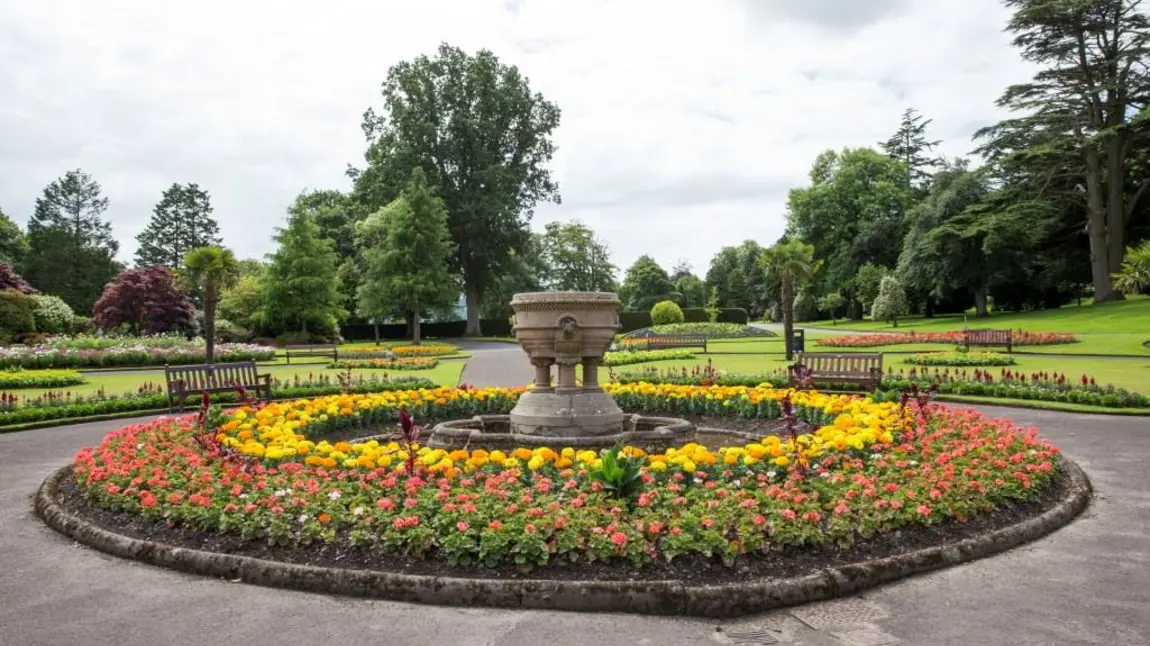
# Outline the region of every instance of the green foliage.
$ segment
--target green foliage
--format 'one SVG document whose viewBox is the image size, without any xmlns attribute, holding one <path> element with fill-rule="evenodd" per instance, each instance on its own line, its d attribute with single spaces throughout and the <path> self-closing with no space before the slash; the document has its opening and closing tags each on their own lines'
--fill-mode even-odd
<svg viewBox="0 0 1150 646">
<path fill-rule="evenodd" d="M 233 285 L 224 288 L 221 294 L 219 306 L 219 312 L 220 316 L 243 328 L 254 330 L 258 327 L 259 313 L 262 302 L 262 277 L 255 275 L 243 275 L 241 270 L 241 275 Z"/>
<path fill-rule="evenodd" d="M 636 496 L 641 487 L 642 468 L 644 460 L 620 445 L 615 447 L 601 450 L 599 463 L 590 468 L 588 474 L 593 481 L 600 483 L 608 494 L 620 500 L 631 502 Z"/>
<path fill-rule="evenodd" d="M 37 331 L 34 314 L 35 302 L 31 297 L 13 289 L 0 290 L 0 336 L 10 339 L 12 335 Z"/>
<path fill-rule="evenodd" d="M 775 337 L 774 333 L 763 328 L 734 323 L 690 322 L 673 324 L 657 325 L 627 333 L 624 337 L 629 338 L 642 337 L 649 331 L 657 335 L 679 335 L 702 336 L 710 338 Z"/>
<path fill-rule="evenodd" d="M 101 196 L 101 186 L 87 174 L 77 169 L 50 183 L 36 201 L 35 210 L 28 224 L 29 251 L 24 267 L 24 276 L 41 291 L 58 295 L 75 311 L 89 312 L 105 284 L 119 272 L 120 266 L 114 258 L 120 246 L 111 233 L 111 225 L 100 217 L 108 206 L 108 199 Z"/>
<path fill-rule="evenodd" d="M 659 301 L 675 300 L 678 296 L 666 271 L 650 255 L 642 255 L 628 268 L 622 285 L 618 292 L 626 310 L 649 310 Z"/>
<path fill-rule="evenodd" d="M 615 291 L 617 287 L 616 277 L 617 269 L 610 261 L 610 253 L 606 243 L 596 237 L 592 229 L 581 222 L 549 222 L 539 240 L 543 262 L 546 267 L 546 286 L 549 290 L 566 291 Z"/>
<path fill-rule="evenodd" d="M 898 317 L 906 315 L 909 311 L 905 292 L 897 278 L 891 275 L 883 277 L 880 287 L 879 292 L 872 306 L 872 320 L 884 320 L 890 321 L 897 328 Z"/>
<path fill-rule="evenodd" d="M 349 195 L 336 190 L 306 191 L 297 196 L 290 210 L 294 213 L 305 213 L 313 218 L 323 236 L 332 241 L 334 250 L 338 256 L 341 304 L 348 312 L 355 312 L 358 301 L 357 291 L 361 279 L 362 269 L 355 237 L 355 226 L 368 216 L 369 210 Z"/>
<path fill-rule="evenodd" d="M 37 331 L 52 334 L 65 334 L 71 332 L 72 323 L 75 316 L 72 310 L 63 299 L 53 295 L 35 294 L 30 297 L 34 303 L 33 312 Z"/>
<path fill-rule="evenodd" d="M 1120 272 L 1115 275 L 1114 280 L 1115 287 L 1123 292 L 1132 293 L 1142 292 L 1150 289 L 1150 239 L 1142 243 L 1139 247 L 1127 249 L 1125 258 Z"/>
<path fill-rule="evenodd" d="M 270 262 L 263 285 L 262 309 L 259 319 L 262 326 L 274 330 L 299 330 L 305 333 L 335 334 L 339 320 L 347 314 L 341 305 L 337 274 L 339 260 L 331 241 L 323 237 L 312 215 L 299 211 L 289 214 L 287 227 L 277 229 L 275 240 L 278 245 L 278 250 L 269 256 Z"/>
<path fill-rule="evenodd" d="M 908 108 L 903 114 L 897 131 L 890 139 L 879 144 L 889 156 L 902 162 L 908 170 L 907 178 L 908 184 L 924 191 L 931 181 L 932 173 L 928 170 L 936 168 L 944 162 L 941 158 L 926 155 L 942 142 L 938 140 L 931 141 L 926 139 L 925 130 L 934 120 L 926 119 L 913 108 Z"/>
<path fill-rule="evenodd" d="M 970 367 L 988 366 L 1007 366 L 1016 364 L 1014 357 L 1008 354 L 994 352 L 962 351 L 952 352 L 918 353 L 904 359 L 904 363 L 925 366 Z"/>
<path fill-rule="evenodd" d="M 370 109 L 364 114 L 363 129 L 369 141 L 365 169 L 353 171 L 356 198 L 372 212 L 391 202 L 408 182 L 412 168 L 423 168 L 429 184 L 437 188 L 449 215 L 449 227 L 456 246 L 450 266 L 463 280 L 467 297 L 468 335 L 480 335 L 479 313 L 489 289 L 512 268 L 516 252 L 522 252 L 531 236 L 527 225 L 537 202 L 559 201 L 558 187 L 547 168 L 555 149 L 550 137 L 560 121 L 560 109 L 535 91 L 516 67 L 504 64 L 488 49 L 470 55 L 458 48 L 442 43 L 435 57 L 421 56 L 392 66 L 382 87 L 383 114 Z"/>
<path fill-rule="evenodd" d="M 886 268 L 867 262 L 860 267 L 853 281 L 853 288 L 855 296 L 862 305 L 865 311 L 869 311 L 875 299 L 878 295 L 883 278 L 891 272 Z"/>
<path fill-rule="evenodd" d="M 218 224 L 211 216 L 213 210 L 209 193 L 194 183 L 183 185 L 174 182 L 162 195 L 160 200 L 154 207 L 152 216 L 147 226 L 137 237 L 139 245 L 135 257 L 137 266 L 142 268 L 158 264 L 176 271 L 180 268 L 186 254 L 194 248 L 221 244 Z"/>
<path fill-rule="evenodd" d="M 710 323 L 715 323 L 717 322 L 720 310 L 720 305 L 719 292 L 717 286 L 712 286 L 706 303 L 705 309 Z"/>
<path fill-rule="evenodd" d="M 632 351 L 628 350 L 609 352 L 605 354 L 602 365 L 609 367 L 659 361 L 692 359 L 695 355 L 689 349 L 663 349 L 659 350 L 638 350 Z"/>
<path fill-rule="evenodd" d="M 768 297 L 763 270 L 759 261 L 764 249 L 753 240 L 746 240 L 741 245 L 724 247 L 713 257 L 707 272 L 705 282 L 712 290 L 717 291 L 720 307 L 746 309 L 752 317 L 758 317 L 765 311 L 766 303 Z"/>
<path fill-rule="evenodd" d="M 0 208 L 0 261 L 14 265 L 21 263 L 27 255 L 29 248 L 26 236 L 19 226 L 14 222 Z"/>
<path fill-rule="evenodd" d="M 419 343 L 419 312 L 425 308 L 450 305 L 458 296 L 458 288 L 448 267 L 448 261 L 455 248 L 448 227 L 448 216 L 443 202 L 427 184 L 422 168 L 412 169 L 410 182 L 398 198 L 357 225 L 357 234 L 365 269 L 363 280 L 359 287 L 359 312 L 366 317 L 382 317 L 393 311 L 416 313 L 413 325 L 414 341 Z"/>
<path fill-rule="evenodd" d="M 673 281 L 674 289 L 680 296 L 679 304 L 683 307 L 692 307 L 697 308 L 705 306 L 707 299 L 707 292 L 705 283 L 697 276 L 690 274 L 678 278 Z"/>
<path fill-rule="evenodd" d="M 846 300 L 838 291 L 828 293 L 818 299 L 818 308 L 830 314 L 833 322 L 838 312 L 842 311 L 846 304 Z"/>
<path fill-rule="evenodd" d="M 76 315 L 72 318 L 69 333 L 75 335 L 95 334 L 96 330 L 95 324 L 90 317 Z"/>
<path fill-rule="evenodd" d="M 216 334 L 216 314 L 223 289 L 233 285 L 237 282 L 240 271 L 238 262 L 231 250 L 216 246 L 193 247 L 183 259 L 183 271 L 180 277 L 187 287 L 196 289 L 202 296 L 204 319 L 204 337 L 206 341 L 206 363 L 213 363 Z"/>
<path fill-rule="evenodd" d="M 651 309 L 651 319 L 654 325 L 666 325 L 680 323 L 684 322 L 683 310 L 673 301 L 668 300 L 656 303 Z"/>
</svg>

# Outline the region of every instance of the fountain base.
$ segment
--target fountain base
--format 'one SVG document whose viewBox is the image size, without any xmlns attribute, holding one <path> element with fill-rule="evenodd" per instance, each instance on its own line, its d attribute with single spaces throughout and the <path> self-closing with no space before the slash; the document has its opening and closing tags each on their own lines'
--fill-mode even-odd
<svg viewBox="0 0 1150 646">
<path fill-rule="evenodd" d="M 452 420 L 436 425 L 427 439 L 427 446 L 449 449 L 476 448 L 511 450 L 522 447 L 527 448 L 547 447 L 557 450 L 567 447 L 579 449 L 594 449 L 610 447 L 620 443 L 640 447 L 646 450 L 660 450 L 694 441 L 696 428 L 693 423 L 684 419 L 620 414 L 622 419 L 609 432 L 593 435 L 544 435 L 519 432 L 510 415 L 482 415 L 468 419 Z"/>
</svg>

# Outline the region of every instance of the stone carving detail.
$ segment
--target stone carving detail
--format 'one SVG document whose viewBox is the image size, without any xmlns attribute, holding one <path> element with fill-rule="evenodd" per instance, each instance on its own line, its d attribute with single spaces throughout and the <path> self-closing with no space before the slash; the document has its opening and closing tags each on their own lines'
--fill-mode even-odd
<svg viewBox="0 0 1150 646">
<path fill-rule="evenodd" d="M 583 347 L 583 334 L 579 327 L 577 319 L 572 315 L 566 314 L 558 320 L 555 342 L 556 363 L 570 364 L 579 363 Z"/>
</svg>

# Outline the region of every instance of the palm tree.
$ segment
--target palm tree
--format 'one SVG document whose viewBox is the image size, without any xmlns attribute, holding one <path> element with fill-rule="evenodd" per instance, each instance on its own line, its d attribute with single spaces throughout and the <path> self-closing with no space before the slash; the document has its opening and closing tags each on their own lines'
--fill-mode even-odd
<svg viewBox="0 0 1150 646">
<path fill-rule="evenodd" d="M 767 249 L 760 258 L 760 262 L 767 272 L 780 280 L 780 296 L 784 330 L 784 339 L 787 361 L 791 360 L 793 356 L 794 304 L 798 287 L 812 279 L 819 265 L 813 259 L 814 246 L 797 240 L 787 240 Z"/>
<path fill-rule="evenodd" d="M 214 364 L 215 336 L 215 322 L 216 312 L 222 290 L 235 284 L 239 277 L 239 263 L 231 250 L 216 246 L 206 246 L 192 249 L 186 254 L 181 278 L 187 289 L 199 291 L 202 296 L 204 319 L 204 334 L 206 345 L 206 364 Z"/>
<path fill-rule="evenodd" d="M 1150 287 L 1150 240 L 1143 242 L 1138 248 L 1127 248 L 1126 253 L 1120 272 L 1114 275 L 1114 284 L 1115 288 L 1129 294 L 1138 293 Z"/>
</svg>

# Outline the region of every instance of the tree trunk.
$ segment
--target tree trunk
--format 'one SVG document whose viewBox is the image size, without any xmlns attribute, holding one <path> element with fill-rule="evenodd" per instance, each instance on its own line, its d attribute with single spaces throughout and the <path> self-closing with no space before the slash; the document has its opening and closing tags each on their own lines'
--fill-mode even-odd
<svg viewBox="0 0 1150 646">
<path fill-rule="evenodd" d="M 794 318 L 794 288 L 793 279 L 785 275 L 781 282 L 781 301 L 786 359 L 789 361 L 793 359 L 793 340 Z"/>
<path fill-rule="evenodd" d="M 417 346 L 421 344 L 421 317 L 418 309 L 415 309 L 412 314 L 412 343 Z"/>
<path fill-rule="evenodd" d="M 379 345 L 380 338 L 379 333 L 379 325 L 377 319 L 372 318 L 372 322 L 375 345 Z"/>
<path fill-rule="evenodd" d="M 929 319 L 934 317 L 934 306 L 930 298 L 928 296 L 925 301 L 924 310 L 924 317 Z"/>
<path fill-rule="evenodd" d="M 211 294 L 205 294 L 204 303 L 204 330 L 206 349 L 206 358 L 205 363 L 210 365 L 214 363 L 215 342 L 215 329 L 216 299 Z"/>
<path fill-rule="evenodd" d="M 974 295 L 976 313 L 976 317 L 983 318 L 990 316 L 987 309 L 987 291 L 985 287 L 980 285 L 973 289 Z"/>
<path fill-rule="evenodd" d="M 1106 183 L 1107 190 L 1106 207 L 1106 225 L 1108 248 L 1108 273 L 1112 275 L 1121 271 L 1122 260 L 1125 252 L 1126 205 L 1125 200 L 1125 169 L 1122 151 L 1125 145 L 1126 136 L 1118 132 L 1106 144 L 1107 160 Z M 1114 300 L 1123 300 L 1124 296 L 1120 291 L 1114 290 Z"/>
<path fill-rule="evenodd" d="M 480 321 L 480 304 L 478 291 L 473 284 L 468 283 L 465 288 L 465 299 L 467 322 L 465 332 L 465 336 L 482 336 Z"/>
<path fill-rule="evenodd" d="M 1085 154 L 1085 173 L 1087 212 L 1087 226 L 1094 297 L 1095 302 L 1103 302 L 1121 299 L 1121 295 L 1113 290 L 1110 269 L 1108 235 L 1106 217 L 1106 210 L 1104 206 L 1100 159 L 1096 150 L 1088 145 Z"/>
<path fill-rule="evenodd" d="M 405 338 L 412 338 L 414 335 L 414 327 L 413 320 L 414 322 L 413 312 L 410 310 L 404 310 L 405 332 Z"/>
<path fill-rule="evenodd" d="M 856 299 L 851 299 L 848 304 L 848 310 L 847 315 L 849 319 L 856 321 L 861 321 L 865 316 L 861 302 Z"/>
</svg>

